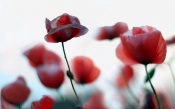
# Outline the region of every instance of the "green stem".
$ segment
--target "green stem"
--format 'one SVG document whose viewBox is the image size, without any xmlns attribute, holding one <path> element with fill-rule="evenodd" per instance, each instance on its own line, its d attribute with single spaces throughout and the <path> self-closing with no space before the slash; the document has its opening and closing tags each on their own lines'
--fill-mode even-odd
<svg viewBox="0 0 175 109">
<path fill-rule="evenodd" d="M 68 61 L 66 55 L 64 47 L 64 42 L 60 42 L 62 43 L 62 45 L 64 56 L 65 59 L 68 67 L 68 73 L 70 73 L 72 75 Z M 81 102 L 77 94 L 72 81 L 72 77 L 71 79 L 70 76 L 68 76 L 70 80 L 72 88 L 79 103 L 81 104 Z"/>
<path fill-rule="evenodd" d="M 148 78 L 148 80 L 152 89 L 156 99 L 158 107 L 158 109 L 161 109 L 161 107 L 157 94 L 155 88 L 154 90 L 154 86 L 153 86 L 151 81 L 150 78 L 149 73 L 148 75 L 147 65 L 145 65 L 145 68 L 146 74 Z"/>
<path fill-rule="evenodd" d="M 17 109 L 23 109 L 21 107 L 23 106 L 19 105 L 18 104 Z"/>
<path fill-rule="evenodd" d="M 171 66 L 169 62 L 168 65 L 170 69 L 171 73 L 174 83 L 175 83 L 175 75 L 174 74 Z"/>
</svg>

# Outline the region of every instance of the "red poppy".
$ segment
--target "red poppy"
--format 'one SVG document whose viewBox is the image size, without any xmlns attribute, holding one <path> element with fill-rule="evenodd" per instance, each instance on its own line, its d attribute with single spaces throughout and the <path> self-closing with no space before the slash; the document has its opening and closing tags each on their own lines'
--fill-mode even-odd
<svg viewBox="0 0 175 109">
<path fill-rule="evenodd" d="M 134 73 L 132 67 L 128 65 L 127 65 L 123 66 L 123 68 L 121 69 L 121 73 L 120 74 L 117 78 L 116 83 L 118 87 L 122 88 L 127 87 L 127 86 L 132 78 L 134 77 Z"/>
<path fill-rule="evenodd" d="M 121 74 L 124 76 L 125 80 L 129 80 L 133 78 L 134 74 L 133 68 L 131 66 L 127 65 L 123 66 L 123 67 L 121 71 Z"/>
<path fill-rule="evenodd" d="M 140 109 L 157 109 L 158 105 L 157 107 L 156 99 L 153 93 L 148 91 L 146 91 L 143 102 L 143 106 L 141 106 L 142 108 Z M 162 107 L 162 109 L 173 109 L 173 103 L 171 101 L 170 97 L 165 93 L 159 90 L 158 92 L 157 90 L 157 95 L 159 99 L 160 103 Z"/>
<path fill-rule="evenodd" d="M 96 67 L 91 59 L 87 57 L 83 56 L 79 56 L 75 57 L 72 61 L 72 70 L 74 75 L 77 82 L 82 84 L 86 83 L 90 83 L 94 81 L 99 76 L 100 72 L 100 70 Z"/>
<path fill-rule="evenodd" d="M 64 42 L 69 40 L 75 37 L 78 37 L 83 35 L 87 33 L 88 31 L 88 30 L 85 26 L 81 25 L 79 19 L 76 17 L 65 13 L 60 16 L 59 16 L 51 21 L 47 19 L 46 18 L 46 23 L 47 35 L 45 36 L 45 40 L 48 42 L 56 43 L 59 42 Z"/>
<path fill-rule="evenodd" d="M 171 45 L 175 43 L 175 36 L 174 36 L 170 39 L 166 40 L 166 44 L 169 45 Z"/>
<path fill-rule="evenodd" d="M 44 95 L 39 101 L 33 101 L 32 104 L 31 109 L 52 109 L 52 107 L 54 103 L 54 101 L 51 97 L 47 96 Z"/>
<path fill-rule="evenodd" d="M 169 97 L 166 93 L 158 91 L 157 94 L 160 101 L 161 106 L 162 104 L 163 109 L 173 109 L 173 105 L 170 98 Z M 154 95 L 153 94 L 153 96 L 154 96 Z M 155 97 L 154 98 L 155 100 Z"/>
<path fill-rule="evenodd" d="M 139 107 L 139 109 L 157 109 L 157 104 L 155 98 L 154 100 L 155 96 L 152 94 L 153 93 L 148 90 L 145 90 L 144 92 L 144 96 L 141 101 L 143 103 L 139 103 L 141 104 Z"/>
<path fill-rule="evenodd" d="M 107 108 L 104 101 L 104 96 L 101 92 L 97 92 L 93 94 L 92 94 L 88 100 L 83 106 L 85 109 L 107 109 Z"/>
<path fill-rule="evenodd" d="M 24 103 L 26 101 L 30 94 L 30 90 L 27 85 L 23 77 L 18 77 L 18 79 L 14 82 L 10 84 L 9 84 L 2 88 L 2 92 L 1 92 L 3 99 L 9 103 L 16 105 L 20 105 Z"/>
<path fill-rule="evenodd" d="M 115 38 L 120 36 L 120 34 L 122 34 L 127 31 L 128 31 L 128 27 L 126 23 L 122 22 L 117 22 L 115 25 L 111 26 L 105 26 L 100 28 L 100 31 L 97 37 L 95 38 L 98 40 L 105 40 L 106 39 L 111 40 Z"/>
<path fill-rule="evenodd" d="M 166 43 L 163 37 L 162 36 L 161 32 L 154 28 L 149 26 L 144 26 L 140 27 L 134 27 L 133 29 L 126 32 L 120 36 L 121 42 L 117 48 L 116 49 L 116 54 L 118 58 L 126 64 L 138 64 L 140 63 L 145 65 L 151 63 L 159 64 L 163 62 L 166 56 Z"/>
<path fill-rule="evenodd" d="M 14 109 L 15 107 L 15 106 L 7 102 L 1 97 L 1 108 L 4 109 Z"/>
<path fill-rule="evenodd" d="M 62 68 L 63 67 L 61 67 L 57 64 L 46 64 L 41 66 L 37 68 L 36 67 L 37 73 L 37 74 L 42 84 L 47 87 L 52 88 L 56 88 L 56 89 L 60 87 L 62 84 L 64 80 L 64 72 Z"/>
<path fill-rule="evenodd" d="M 53 52 L 46 49 L 43 44 L 38 44 L 33 47 L 27 50 L 23 53 L 27 58 L 29 61 L 31 66 L 33 66 L 35 68 L 40 66 L 44 64 L 61 64 L 61 59 L 58 55 Z"/>
<path fill-rule="evenodd" d="M 38 44 L 33 47 L 27 50 L 23 53 L 27 58 L 29 61 L 31 66 L 33 67 L 37 67 L 43 64 L 44 62 L 43 61 L 44 55 L 43 55 L 46 49 L 45 48 L 43 44 Z"/>
</svg>

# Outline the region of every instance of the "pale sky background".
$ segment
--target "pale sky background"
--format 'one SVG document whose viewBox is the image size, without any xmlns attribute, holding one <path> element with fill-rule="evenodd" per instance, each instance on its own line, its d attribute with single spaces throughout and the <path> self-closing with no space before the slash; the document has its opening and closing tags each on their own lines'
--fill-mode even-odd
<svg viewBox="0 0 175 109">
<path fill-rule="evenodd" d="M 105 89 L 109 89 L 109 86 L 105 85 L 105 80 L 112 80 L 112 79 L 119 69 L 118 70 L 119 66 L 123 65 L 115 56 L 115 49 L 119 42 L 119 38 L 112 41 L 104 41 L 98 42 L 93 39 L 97 33 L 98 27 L 105 26 L 110 26 L 120 21 L 127 23 L 130 29 L 134 26 L 138 26 L 149 25 L 154 27 L 161 31 L 164 38 L 167 39 L 175 34 L 175 17 L 174 13 L 175 9 L 175 1 L 173 0 L 103 0 L 0 0 L 0 88 L 9 83 L 16 80 L 17 76 L 21 75 L 25 78 L 27 82 L 29 87 L 33 89 L 30 97 L 24 105 L 24 107 L 33 100 L 40 99 L 43 94 L 49 94 L 54 93 L 54 91 L 49 90 L 41 85 L 37 78 L 35 70 L 30 67 L 26 58 L 22 54 L 23 51 L 32 46 L 41 42 L 45 44 L 46 48 L 47 48 L 55 52 L 62 57 L 64 61 L 61 45 L 61 43 L 48 43 L 43 39 L 46 33 L 45 24 L 45 17 L 51 20 L 60 15 L 66 13 L 78 17 L 82 25 L 86 26 L 90 30 L 87 34 L 81 37 L 70 40 L 65 43 L 65 47 L 68 59 L 70 60 L 74 57 L 78 55 L 84 55 L 89 57 L 93 59 L 97 66 L 101 69 L 102 73 L 97 82 L 93 83 L 92 86 L 98 86 L 102 89 L 106 91 Z M 168 89 L 171 93 L 175 87 L 172 80 L 169 70 L 166 65 L 162 65 L 162 67 L 158 67 L 157 72 L 153 80 L 153 84 L 157 84 L 157 88 Z M 134 66 L 136 74 L 140 77 L 138 80 L 139 85 L 143 86 L 143 78 L 145 74 L 144 67 L 140 65 Z M 114 102 L 110 102 L 111 108 L 120 108 L 119 103 Z M 168 56 L 172 54 L 170 50 L 174 50 L 173 46 L 172 48 L 168 48 Z M 110 90 L 106 90 L 112 93 L 114 89 Z M 165 87 L 168 83 L 170 87 Z M 173 69 L 175 70 L 174 66 L 172 65 Z M 106 98 L 111 100 L 110 97 Z M 71 88 L 69 92 L 72 92 Z"/>
</svg>

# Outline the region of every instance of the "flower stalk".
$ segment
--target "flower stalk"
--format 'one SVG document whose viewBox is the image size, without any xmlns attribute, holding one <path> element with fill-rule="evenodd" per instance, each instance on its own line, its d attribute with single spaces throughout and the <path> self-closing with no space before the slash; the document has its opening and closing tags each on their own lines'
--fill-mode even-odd
<svg viewBox="0 0 175 109">
<path fill-rule="evenodd" d="M 80 104 L 81 104 L 81 102 L 77 94 L 72 81 L 73 79 L 73 74 L 71 72 L 69 64 L 67 58 L 64 46 L 64 42 L 60 42 L 62 43 L 62 47 L 64 55 L 64 57 L 66 61 L 67 67 L 68 67 L 67 76 L 68 76 L 71 83 L 72 88 L 77 99 Z"/>
<path fill-rule="evenodd" d="M 148 73 L 147 66 L 146 64 L 145 67 L 146 74 L 148 78 L 148 80 L 153 91 L 154 95 L 155 96 L 158 107 L 158 109 L 161 109 L 161 105 L 159 100 L 158 97 L 158 96 L 154 87 L 150 79 L 150 77 Z"/>
</svg>

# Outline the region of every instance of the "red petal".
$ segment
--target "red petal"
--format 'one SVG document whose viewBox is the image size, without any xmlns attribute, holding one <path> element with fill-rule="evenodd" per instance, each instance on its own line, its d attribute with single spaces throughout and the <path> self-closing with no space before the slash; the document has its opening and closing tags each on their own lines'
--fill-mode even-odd
<svg viewBox="0 0 175 109">
<path fill-rule="evenodd" d="M 74 37 L 78 37 L 83 35 L 87 33 L 88 31 L 89 30 L 85 27 L 81 25 L 75 24 L 71 24 L 69 25 L 63 26 L 53 29 L 45 36 L 45 40 L 49 42 L 55 43 L 60 42 L 64 42 L 69 40 L 73 38 Z"/>
<path fill-rule="evenodd" d="M 57 21 L 56 25 L 59 26 L 70 24 L 71 24 L 70 16 L 69 15 L 65 13 L 66 14 L 61 15 L 59 19 Z"/>
<path fill-rule="evenodd" d="M 129 81 L 129 80 L 133 78 L 134 74 L 132 67 L 128 65 L 125 65 L 122 69 L 122 73 L 125 79 Z"/>
<path fill-rule="evenodd" d="M 122 34 L 127 31 L 128 31 L 128 25 L 126 23 L 122 22 L 117 22 L 113 27 L 114 31 L 113 29 L 114 32 L 114 36 L 116 37 L 119 37 L 120 35 L 121 34 Z"/>
<path fill-rule="evenodd" d="M 54 101 L 51 97 L 47 96 L 44 95 L 41 99 L 40 101 L 36 101 L 32 102 L 32 107 L 31 105 L 32 109 L 52 109 L 52 107 L 54 103 Z"/>
<path fill-rule="evenodd" d="M 27 87 L 25 82 L 23 78 L 21 77 L 19 77 L 16 81 L 10 84 L 5 86 L 6 87 L 3 87 L 2 91 L 2 95 L 3 99 L 12 104 L 19 105 L 20 105 L 25 102 L 28 97 L 30 93 L 30 89 Z"/>
<path fill-rule="evenodd" d="M 37 68 L 37 73 L 40 80 L 44 86 L 51 88 L 55 88 L 55 89 L 59 88 L 62 84 L 64 80 L 64 73 L 62 69 L 61 69 L 59 65 L 55 64 L 50 64 L 48 65 L 44 65 Z"/>
<path fill-rule="evenodd" d="M 43 64 L 43 55 L 46 49 L 45 48 L 43 44 L 38 44 L 36 45 L 30 49 L 26 50 L 23 54 L 27 57 L 31 65 L 31 66 L 36 67 L 37 67 Z"/>
<path fill-rule="evenodd" d="M 45 56 L 43 56 L 44 64 L 61 64 L 62 62 L 61 58 L 55 53 L 51 51 L 48 50 L 47 49 L 43 55 Z"/>
<path fill-rule="evenodd" d="M 161 37 L 162 37 L 160 32 L 159 31 L 156 31 L 147 33 L 143 34 L 140 34 L 132 36 L 121 36 L 121 40 L 123 45 L 123 48 L 129 53 L 132 58 L 140 63 L 144 64 L 153 63 L 154 60 L 157 56 L 157 49 L 159 49 L 158 42 L 160 38 Z M 163 54 L 165 54 L 164 51 Z"/>
<path fill-rule="evenodd" d="M 84 83 L 85 82 L 87 77 L 91 72 L 93 69 L 93 64 L 92 60 L 89 59 L 89 58 L 82 56 L 79 56 L 75 57 L 72 61 L 72 65 L 73 73 L 75 76 L 75 80 L 76 78 L 77 82 Z"/>
<path fill-rule="evenodd" d="M 133 59 L 130 55 L 130 54 L 127 53 L 123 47 L 122 43 L 121 45 L 120 43 L 116 49 L 116 55 L 120 60 L 126 64 L 130 65 L 135 64 L 140 64 L 138 62 Z"/>
<path fill-rule="evenodd" d="M 114 38 L 115 37 L 113 33 L 113 28 L 110 26 L 104 26 L 106 27 L 101 27 L 99 31 L 99 33 L 96 38 L 98 40 L 102 40 L 109 39 L 110 40 Z"/>
<path fill-rule="evenodd" d="M 52 29 L 50 20 L 46 18 L 45 22 L 47 31 L 48 32 Z"/>
<path fill-rule="evenodd" d="M 85 109 L 107 109 L 106 105 L 105 107 L 104 97 L 102 93 L 101 92 L 97 92 L 93 94 L 93 96 L 92 94 L 88 100 L 83 106 Z"/>
<path fill-rule="evenodd" d="M 153 63 L 159 64 L 164 62 L 165 58 L 166 58 L 166 54 L 167 50 L 166 43 L 162 36 L 161 37 L 161 33 L 158 40 L 158 42 L 156 52 L 155 56 L 156 54 L 156 56 L 153 61 Z"/>
<path fill-rule="evenodd" d="M 94 81 L 98 78 L 100 74 L 100 70 L 96 67 L 95 66 L 91 73 L 87 76 L 86 77 L 86 82 L 84 83 L 90 83 Z"/>
</svg>

